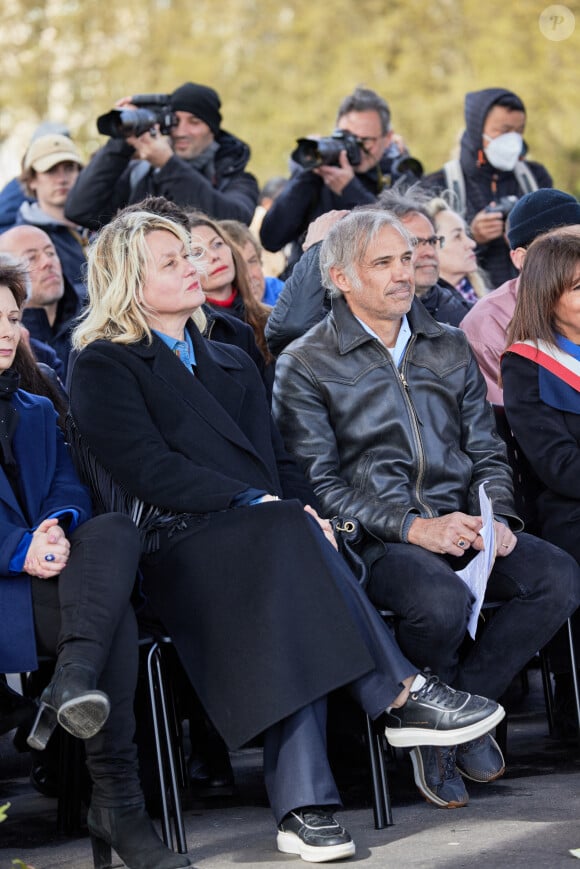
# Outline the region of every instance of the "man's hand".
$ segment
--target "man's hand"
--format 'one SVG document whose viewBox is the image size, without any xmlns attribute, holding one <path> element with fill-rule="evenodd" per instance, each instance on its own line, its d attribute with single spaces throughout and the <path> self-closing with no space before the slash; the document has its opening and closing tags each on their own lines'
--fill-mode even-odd
<svg viewBox="0 0 580 869">
<path fill-rule="evenodd" d="M 157 126 L 153 130 L 145 132 L 139 136 L 127 136 L 126 141 L 134 147 L 137 158 L 148 162 L 155 168 L 161 168 L 170 160 L 173 155 L 173 150 L 171 146 L 169 137 L 162 136 Z"/>
<path fill-rule="evenodd" d="M 409 543 L 415 544 L 437 554 L 448 554 L 456 556 L 460 556 L 472 546 L 477 549 L 482 549 L 482 539 L 478 536 L 483 524 L 480 516 L 473 516 L 460 512 L 454 512 L 443 516 L 427 519 L 418 517 L 413 521 L 409 529 L 408 536 Z M 477 545 L 478 537 L 481 545 Z"/>
<path fill-rule="evenodd" d="M 57 517 L 42 521 L 34 532 L 26 556 L 23 568 L 24 572 L 32 576 L 47 579 L 53 578 L 60 574 L 68 562 L 70 551 L 70 544 L 63 530 L 59 525 Z"/>
<path fill-rule="evenodd" d="M 517 538 L 510 528 L 494 519 L 495 541 L 496 557 L 504 557 L 508 555 L 513 551 L 517 544 Z M 480 536 L 473 544 L 473 549 L 483 550 L 483 541 Z"/>
<path fill-rule="evenodd" d="M 303 245 L 303 251 L 305 251 L 310 247 L 319 242 L 324 240 L 332 227 L 350 211 L 347 210 L 332 210 L 323 214 L 310 223 L 307 232 Z"/>
<path fill-rule="evenodd" d="M 304 510 L 316 520 L 323 532 L 325 537 L 333 547 L 334 549 L 338 551 L 338 546 L 330 521 L 326 519 L 322 519 L 318 514 L 316 510 L 309 505 L 305 505 Z"/>
<path fill-rule="evenodd" d="M 504 232 L 504 219 L 502 214 L 498 212 L 491 212 L 484 210 L 480 210 L 474 217 L 470 226 L 472 235 L 475 241 L 479 244 L 487 243 L 501 236 Z M 491 205 L 496 204 L 492 202 Z"/>
<path fill-rule="evenodd" d="M 344 189 L 354 177 L 354 170 L 349 161 L 345 149 L 339 153 L 339 166 L 330 166 L 324 165 L 312 171 L 320 176 L 331 191 L 337 195 L 341 195 Z"/>
</svg>

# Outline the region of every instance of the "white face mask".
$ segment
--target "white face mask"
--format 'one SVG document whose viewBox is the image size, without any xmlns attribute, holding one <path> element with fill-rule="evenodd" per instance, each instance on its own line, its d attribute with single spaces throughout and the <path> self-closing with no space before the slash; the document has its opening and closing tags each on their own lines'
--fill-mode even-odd
<svg viewBox="0 0 580 869">
<path fill-rule="evenodd" d="M 488 143 L 484 148 L 484 152 L 489 163 L 497 169 L 504 171 L 512 171 L 517 163 L 518 159 L 522 153 L 523 149 L 523 137 L 518 132 L 510 132 L 489 140 Z"/>
</svg>

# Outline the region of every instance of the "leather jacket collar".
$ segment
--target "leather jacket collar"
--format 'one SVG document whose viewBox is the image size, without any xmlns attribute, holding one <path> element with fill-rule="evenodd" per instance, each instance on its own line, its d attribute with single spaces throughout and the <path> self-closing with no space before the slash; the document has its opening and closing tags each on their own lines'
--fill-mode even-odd
<svg viewBox="0 0 580 869">
<path fill-rule="evenodd" d="M 332 308 L 331 315 L 336 325 L 338 340 L 338 349 L 341 356 L 369 341 L 375 340 L 361 325 L 351 311 L 343 296 L 341 296 L 332 298 Z M 432 318 L 419 300 L 415 298 L 407 315 L 412 334 L 423 334 L 430 338 L 439 337 L 444 331 L 444 327 Z"/>
</svg>

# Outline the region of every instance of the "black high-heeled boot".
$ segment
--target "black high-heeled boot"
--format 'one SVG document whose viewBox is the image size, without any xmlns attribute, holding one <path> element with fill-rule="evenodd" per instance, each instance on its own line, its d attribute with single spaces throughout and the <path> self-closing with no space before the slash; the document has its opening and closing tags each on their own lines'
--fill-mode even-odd
<svg viewBox="0 0 580 869">
<path fill-rule="evenodd" d="M 53 678 L 41 694 L 39 711 L 27 741 L 30 747 L 37 750 L 43 750 L 56 726 L 57 722 L 66 730 L 74 736 L 83 739 L 89 739 L 98 733 L 108 718 L 110 705 L 107 695 L 96 689 L 96 675 L 93 669 L 84 664 L 68 663 L 58 668 Z"/>
<path fill-rule="evenodd" d="M 178 869 L 192 866 L 187 856 L 176 853 L 167 848 L 159 838 L 143 805 L 123 807 L 100 807 L 91 805 L 87 817 L 93 852 L 94 869 L 111 869 L 111 848 L 115 851 L 129 869 Z"/>
</svg>

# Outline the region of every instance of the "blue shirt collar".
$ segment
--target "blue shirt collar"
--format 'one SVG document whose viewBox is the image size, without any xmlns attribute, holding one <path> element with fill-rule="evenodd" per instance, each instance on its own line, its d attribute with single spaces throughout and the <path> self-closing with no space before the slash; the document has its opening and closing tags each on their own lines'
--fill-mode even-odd
<svg viewBox="0 0 580 869">
<path fill-rule="evenodd" d="M 188 369 L 193 374 L 193 368 L 196 364 L 195 354 L 192 339 L 186 329 L 185 334 L 185 341 L 180 341 L 159 331 L 154 329 L 153 331 L 169 348 L 180 360 Z"/>
<path fill-rule="evenodd" d="M 412 334 L 409 322 L 407 316 L 403 315 L 400 328 L 396 342 L 393 348 L 386 348 L 392 356 L 394 364 L 398 367 L 400 363 Z M 384 343 L 374 331 L 363 321 L 357 317 L 356 318 L 365 331 L 385 346 Z"/>
</svg>

